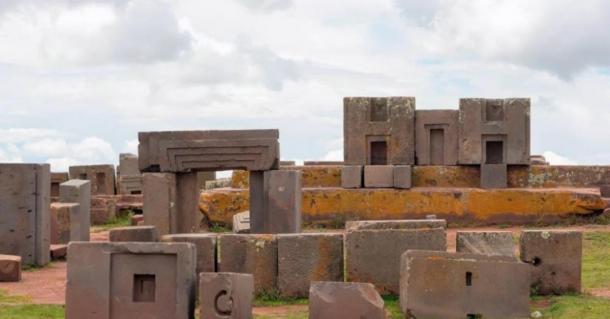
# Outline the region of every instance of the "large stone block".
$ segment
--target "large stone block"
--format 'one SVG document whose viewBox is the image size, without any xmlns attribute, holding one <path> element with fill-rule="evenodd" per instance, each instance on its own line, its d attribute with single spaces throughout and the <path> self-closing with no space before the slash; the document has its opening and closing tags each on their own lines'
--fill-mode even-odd
<svg viewBox="0 0 610 319">
<path fill-rule="evenodd" d="M 264 233 L 299 233 L 301 230 L 301 172 L 293 170 L 272 170 L 265 172 L 265 191 L 267 198 L 267 215 L 268 219 L 265 224 Z M 256 232 L 253 228 L 252 232 Z"/>
<path fill-rule="evenodd" d="M 346 165 L 413 165 L 415 156 L 415 97 L 392 97 L 382 98 L 360 97 L 345 97 L 344 102 L 344 157 Z"/>
<path fill-rule="evenodd" d="M 78 209 L 75 215 L 69 215 L 76 217 L 70 223 L 70 230 L 74 237 L 71 237 L 73 241 L 89 241 L 90 237 L 91 215 L 91 182 L 87 180 L 70 180 L 59 185 L 59 202 L 64 203 L 78 203 L 79 205 Z"/>
<path fill-rule="evenodd" d="M 305 234 L 294 234 L 278 235 L 277 241 L 278 249 L 278 287 L 282 296 L 287 297 L 307 297 L 311 282 L 318 281 L 343 281 L 343 272 L 344 268 L 343 259 L 343 234 L 323 233 L 307 233 Z"/>
<path fill-rule="evenodd" d="M 490 255 L 501 255 L 513 257 L 515 256 L 515 243 L 512 231 L 458 231 L 456 235 L 456 252 Z"/>
<path fill-rule="evenodd" d="M 393 178 L 394 174 L 394 167 L 391 165 L 365 165 L 364 168 L 364 186 L 367 188 L 391 188 L 394 186 L 394 182 Z"/>
<path fill-rule="evenodd" d="M 118 190 L 119 194 L 126 194 L 133 195 L 142 194 L 143 185 L 142 175 L 120 175 L 118 178 Z"/>
<path fill-rule="evenodd" d="M 8 255 L 0 255 L 0 282 L 19 282 L 21 279 L 21 260 L 22 260 L 20 256 Z"/>
<path fill-rule="evenodd" d="M 313 282 L 309 291 L 309 318 L 314 319 L 334 319 L 338 318 L 353 319 L 361 318 L 372 319 L 385 319 L 384 301 L 375 290 L 375 287 L 369 283 L 321 282 Z"/>
<path fill-rule="evenodd" d="M 408 165 L 394 165 L 393 168 L 393 187 L 400 189 L 408 189 L 412 187 L 412 166 Z"/>
<path fill-rule="evenodd" d="M 141 172 L 182 172 L 245 169 L 254 171 L 275 169 L 279 168 L 279 130 L 228 130 L 226 131 L 183 131 L 139 132 L 139 166 Z"/>
<path fill-rule="evenodd" d="M 407 250 L 412 249 L 446 251 L 446 236 L 444 228 L 426 228 L 424 229 L 369 229 L 348 231 L 346 235 L 345 248 L 346 246 L 347 280 L 351 282 L 369 282 L 375 285 L 378 291 L 383 295 L 398 294 L 399 290 L 400 256 Z"/>
<path fill-rule="evenodd" d="M 528 265 L 520 262 L 513 258 L 504 256 L 489 256 L 472 254 L 408 250 L 401 258 L 400 287 L 400 303 L 402 312 L 413 318 L 441 318 L 445 319 L 472 318 L 529 318 L 529 278 L 530 274 Z"/>
<path fill-rule="evenodd" d="M 529 230 L 524 230 L 521 235 L 520 242 L 520 246 L 521 260 L 532 265 L 532 287 L 535 292 L 543 295 L 552 294 L 577 293 L 581 291 L 582 240 L 582 233 L 575 231 Z"/>
<path fill-rule="evenodd" d="M 458 125 L 459 111 L 455 110 L 419 110 L 415 112 L 415 133 L 416 159 L 417 165 L 457 165 L 458 159 Z"/>
<path fill-rule="evenodd" d="M 0 164 L 0 232 L 1 236 L 0 245 L 0 253 L 4 254 L 21 256 L 23 264 L 44 265 L 50 261 L 49 247 L 50 243 L 50 166 L 46 164 Z"/>
<path fill-rule="evenodd" d="M 500 188 L 507 188 L 507 164 L 482 164 L 480 170 L 481 168 L 481 188 L 487 189 Z"/>
<path fill-rule="evenodd" d="M 91 209 L 90 220 L 92 225 L 100 225 L 108 223 L 113 220 L 117 217 L 118 209 L 118 198 L 112 195 L 96 195 L 91 197 Z"/>
<path fill-rule="evenodd" d="M 69 167 L 70 179 L 88 180 L 91 181 L 91 195 L 115 195 L 115 169 L 113 165 L 84 165 L 82 166 L 73 166 Z"/>
<path fill-rule="evenodd" d="M 463 164 L 492 164 L 529 165 L 530 149 L 530 100 L 526 98 L 492 99 L 471 98 L 460 99 L 459 134 L 459 156 L 458 163 Z"/>
<path fill-rule="evenodd" d="M 445 220 L 441 219 L 414 219 L 412 220 L 377 220 L 355 221 L 347 221 L 345 227 L 347 231 L 374 229 L 382 230 L 393 229 L 414 229 L 437 228 L 446 228 L 447 224 Z"/>
<path fill-rule="evenodd" d="M 50 207 L 51 215 L 50 222 L 51 232 L 50 239 L 52 244 L 66 244 L 72 241 L 87 241 L 88 233 L 86 237 L 81 233 L 85 230 L 89 233 L 89 227 L 82 227 L 79 221 L 80 208 L 80 204 L 74 203 L 52 203 Z"/>
<path fill-rule="evenodd" d="M 156 228 L 153 226 L 128 226 L 126 227 L 122 227 L 114 228 L 109 231 L 109 242 L 154 242 L 158 241 L 158 234 Z"/>
<path fill-rule="evenodd" d="M 241 319 L 248 319 L 252 318 L 252 300 L 254 297 L 254 283 L 253 276 L 249 274 L 231 273 L 213 273 L 205 272 L 200 274 L 199 285 L 200 315 L 199 319 L 224 319 L 228 318 Z"/>
<path fill-rule="evenodd" d="M 50 196 L 53 197 L 57 197 L 59 196 L 59 192 L 60 184 L 65 182 L 69 180 L 69 174 L 66 172 L 52 172 L 51 175 L 51 185 Z"/>
<path fill-rule="evenodd" d="M 350 166 L 342 166 L 341 171 L 341 187 L 346 188 L 361 188 L 363 185 L 363 166 L 359 165 L 352 165 Z"/>
<path fill-rule="evenodd" d="M 138 156 L 134 154 L 128 153 L 120 153 L 119 156 L 119 164 L 118 168 L 117 175 L 125 176 L 130 175 L 140 175 L 139 167 L 139 163 Z"/>
<path fill-rule="evenodd" d="M 197 257 L 197 266 L 196 270 L 198 274 L 202 272 L 216 272 L 216 248 L 217 234 L 173 234 L 163 236 L 161 240 L 164 242 L 187 242 L 192 244 L 196 247 Z"/>
<path fill-rule="evenodd" d="M 217 268 L 218 272 L 231 272 L 252 274 L 254 278 L 255 293 L 270 292 L 274 292 L 277 288 L 278 262 L 277 264 L 278 253 L 277 240 L 275 235 L 231 234 L 223 235 L 218 236 L 218 251 Z"/>
<path fill-rule="evenodd" d="M 143 205 L 144 225 L 152 225 L 156 227 L 159 234 L 164 235 L 176 232 L 176 175 L 169 173 L 145 173 L 143 176 L 143 192 L 144 194 Z"/>
<path fill-rule="evenodd" d="M 188 243 L 93 243 L 71 242 L 68 248 L 68 256 L 66 294 L 66 319 L 168 319 L 192 319 L 195 306 L 196 272 L 196 254 L 195 247 Z"/>
</svg>

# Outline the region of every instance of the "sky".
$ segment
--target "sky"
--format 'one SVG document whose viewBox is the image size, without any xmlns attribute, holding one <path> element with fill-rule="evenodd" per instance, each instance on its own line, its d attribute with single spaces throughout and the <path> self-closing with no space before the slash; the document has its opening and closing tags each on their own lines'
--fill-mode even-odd
<svg viewBox="0 0 610 319">
<path fill-rule="evenodd" d="M 416 96 L 417 109 L 457 109 L 460 97 L 531 97 L 531 126 L 532 154 L 544 154 L 552 164 L 610 164 L 610 1 L 594 0 L 425 0 L 172 0 L 0 0 L 0 162 L 50 162 L 53 171 L 65 171 L 69 165 L 117 163 L 119 152 L 137 152 L 138 131 L 280 128 L 281 156 L 284 160 L 342 160 L 342 98 L 346 96 Z"/>
</svg>

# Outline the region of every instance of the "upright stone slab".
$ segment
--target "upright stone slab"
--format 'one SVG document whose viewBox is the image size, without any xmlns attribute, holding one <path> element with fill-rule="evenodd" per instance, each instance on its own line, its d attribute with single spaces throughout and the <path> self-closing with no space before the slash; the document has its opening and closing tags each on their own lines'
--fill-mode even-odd
<svg viewBox="0 0 610 319">
<path fill-rule="evenodd" d="M 341 187 L 346 188 L 361 188 L 363 185 L 363 166 L 359 165 L 352 165 L 348 166 L 341 166 Z"/>
<path fill-rule="evenodd" d="M 21 281 L 21 260 L 22 260 L 20 256 L 8 255 L 0 255 L 0 282 L 17 282 Z"/>
<path fill-rule="evenodd" d="M 314 319 L 358 318 L 375 319 L 385 319 L 384 301 L 375 290 L 375 287 L 369 283 L 321 282 L 313 282 L 309 291 L 309 318 Z"/>
<path fill-rule="evenodd" d="M 69 174 L 66 172 L 52 172 L 51 175 L 51 185 L 50 196 L 54 198 L 59 196 L 59 190 L 60 184 L 65 182 L 69 180 Z"/>
<path fill-rule="evenodd" d="M 243 211 L 245 212 L 238 213 L 234 215 L 233 216 L 232 223 L 232 227 L 233 233 L 240 234 L 245 234 L 250 233 L 250 212 L 248 211 Z"/>
<path fill-rule="evenodd" d="M 364 186 L 367 188 L 393 188 L 394 184 L 393 176 L 394 172 L 392 165 L 368 165 L 364 167 Z"/>
<path fill-rule="evenodd" d="M 581 292 L 582 243 L 582 233 L 575 231 L 531 230 L 524 230 L 521 235 L 520 242 L 520 246 L 521 260 L 532 265 L 532 289 L 538 294 L 544 295 L 553 294 L 577 293 Z"/>
<path fill-rule="evenodd" d="M 59 202 L 64 203 L 78 203 L 79 205 L 78 210 L 76 215 L 70 215 L 76 217 L 70 223 L 71 240 L 76 241 L 90 241 L 91 211 L 91 183 L 87 180 L 70 180 L 59 185 Z"/>
<path fill-rule="evenodd" d="M 175 174 L 167 173 L 145 173 L 143 176 L 143 206 L 144 224 L 155 226 L 160 236 L 168 234 L 176 233 L 176 178 Z"/>
<path fill-rule="evenodd" d="M 382 295 L 398 294 L 399 290 L 400 257 L 407 249 L 446 251 L 446 236 L 444 228 L 438 228 L 410 229 L 376 229 L 348 230 L 345 244 L 346 250 L 347 280 L 351 282 L 371 282 Z"/>
<path fill-rule="evenodd" d="M 216 272 L 216 247 L 217 235 L 212 233 L 202 234 L 178 234 L 166 235 L 162 237 L 161 241 L 166 242 L 187 242 L 192 244 L 196 247 L 197 257 L 197 266 L 196 270 L 198 274 L 202 272 Z"/>
<path fill-rule="evenodd" d="M 130 153 L 120 153 L 119 156 L 119 165 L 117 174 L 122 176 L 133 175 L 140 175 L 139 164 L 138 156 L 134 154 Z"/>
<path fill-rule="evenodd" d="M 204 272 L 200 274 L 199 283 L 200 319 L 224 319 L 228 318 L 241 319 L 248 319 L 252 318 L 252 300 L 254 297 L 254 283 L 253 276 L 249 274 Z"/>
<path fill-rule="evenodd" d="M 76 203 L 52 203 L 50 207 L 51 215 L 50 221 L 51 233 L 50 238 L 52 244 L 66 244 L 72 241 L 83 241 L 81 230 L 81 226 L 79 222 L 80 205 Z"/>
<path fill-rule="evenodd" d="M 481 188 L 488 189 L 508 188 L 507 176 L 508 169 L 506 164 L 484 164 L 480 166 L 481 182 Z"/>
<path fill-rule="evenodd" d="M 278 233 L 301 233 L 301 172 L 294 170 L 271 170 L 265 172 L 265 191 L 267 198 L 267 209 L 268 219 L 265 226 L 264 232 L 273 234 Z"/>
<path fill-rule="evenodd" d="M 458 231 L 456 235 L 456 252 L 489 255 L 500 255 L 514 257 L 515 255 L 515 243 L 512 231 L 483 231 L 479 232 L 465 231 Z"/>
<path fill-rule="evenodd" d="M 107 223 L 115 219 L 117 215 L 118 209 L 118 198 L 113 195 L 96 195 L 91 197 L 91 212 L 90 217 L 92 225 L 102 225 Z"/>
<path fill-rule="evenodd" d="M 415 133 L 416 159 L 417 165 L 457 165 L 458 159 L 458 125 L 459 111 L 455 110 L 417 110 L 415 113 Z"/>
<path fill-rule="evenodd" d="M 394 165 L 393 168 L 393 187 L 400 189 L 410 189 L 412 186 L 412 166 L 408 165 Z"/>
<path fill-rule="evenodd" d="M 91 181 L 91 195 L 115 195 L 115 170 L 114 165 L 84 165 L 82 166 L 73 166 L 69 167 L 70 179 L 88 180 Z"/>
<path fill-rule="evenodd" d="M 218 272 L 231 272 L 252 274 L 254 278 L 255 293 L 271 292 L 277 289 L 278 261 L 278 249 L 276 236 L 272 235 L 234 234 L 224 234 L 218 236 L 218 249 L 217 268 Z"/>
<path fill-rule="evenodd" d="M 0 164 L 0 232 L 2 240 L 0 240 L 0 254 L 16 255 L 21 256 L 23 264 L 33 264 L 41 266 L 47 264 L 50 260 L 49 246 L 50 242 L 50 166 L 46 164 Z"/>
<path fill-rule="evenodd" d="M 472 254 L 408 250 L 401 256 L 400 287 L 400 303 L 402 312 L 414 318 L 444 318 L 448 319 L 477 318 L 529 318 L 529 279 L 530 273 L 528 265 L 518 261 L 514 258 L 503 256 L 489 256 Z"/>
<path fill-rule="evenodd" d="M 415 165 L 415 97 L 409 97 L 345 97 L 344 102 L 344 157 L 346 165 Z"/>
<path fill-rule="evenodd" d="M 278 286 L 280 293 L 283 297 L 307 297 L 311 282 L 320 281 L 343 281 L 343 272 L 344 268 L 343 259 L 343 234 L 339 233 L 304 233 L 302 234 L 292 234 L 278 235 L 277 239 L 278 243 Z"/>
<path fill-rule="evenodd" d="M 119 194 L 137 195 L 142 193 L 143 186 L 143 182 L 142 175 L 122 175 L 118 177 L 118 190 Z"/>
<path fill-rule="evenodd" d="M 109 232 L 109 242 L 155 242 L 159 239 L 157 231 L 154 226 L 129 226 L 125 227 L 112 228 Z"/>
<path fill-rule="evenodd" d="M 69 244 L 68 251 L 66 294 L 66 319 L 168 319 L 192 319 L 195 305 L 196 274 L 195 247 L 188 243 L 108 243 L 102 242 L 90 243 L 74 242 Z"/>
</svg>

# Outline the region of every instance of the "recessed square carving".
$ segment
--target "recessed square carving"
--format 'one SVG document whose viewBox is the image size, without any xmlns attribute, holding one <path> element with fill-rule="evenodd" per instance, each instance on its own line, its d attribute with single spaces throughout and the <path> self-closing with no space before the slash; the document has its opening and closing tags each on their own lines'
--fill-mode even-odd
<svg viewBox="0 0 610 319">
<path fill-rule="evenodd" d="M 485 118 L 487 122 L 494 121 L 505 121 L 505 119 L 504 106 L 502 101 L 490 100 L 489 102 L 488 100 L 485 109 Z"/>
<path fill-rule="evenodd" d="M 370 145 L 370 150 L 371 154 L 370 155 L 371 165 L 387 165 L 387 143 L 384 141 L 373 141 Z"/>
<path fill-rule="evenodd" d="M 133 283 L 133 302 L 155 302 L 156 282 L 156 276 L 153 274 L 134 274 Z"/>
<path fill-rule="evenodd" d="M 486 164 L 503 164 L 504 160 L 504 143 L 501 141 L 487 141 L 485 145 L 486 145 Z"/>
</svg>

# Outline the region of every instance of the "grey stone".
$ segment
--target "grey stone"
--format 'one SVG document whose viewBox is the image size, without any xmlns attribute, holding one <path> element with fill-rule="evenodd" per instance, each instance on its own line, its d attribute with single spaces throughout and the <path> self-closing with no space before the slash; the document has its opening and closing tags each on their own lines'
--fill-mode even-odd
<svg viewBox="0 0 610 319">
<path fill-rule="evenodd" d="M 364 186 L 367 188 L 391 188 L 394 186 L 394 182 L 393 178 L 394 174 L 394 167 L 391 165 L 365 165 L 364 168 Z"/>
<path fill-rule="evenodd" d="M 408 250 L 401 256 L 400 287 L 400 300 L 401 310 L 410 318 L 441 318 L 445 319 L 472 318 L 529 318 L 529 278 L 530 274 L 528 265 L 520 262 L 514 258 L 503 256 L 489 256 L 472 254 Z"/>
<path fill-rule="evenodd" d="M 234 215 L 233 216 L 232 228 L 234 233 L 239 234 L 245 234 L 250 233 L 250 215 L 249 211 L 243 211 L 245 212 L 238 213 Z"/>
<path fill-rule="evenodd" d="M 264 233 L 297 233 L 301 232 L 301 202 L 302 198 L 301 191 L 301 172 L 294 170 L 272 170 L 264 172 L 265 184 L 265 188 L 267 207 L 267 218 L 266 224 L 263 230 Z M 257 232 L 254 228 L 250 230 L 254 233 Z"/>
<path fill-rule="evenodd" d="M 507 176 L 507 164 L 483 164 L 480 169 L 481 179 L 481 188 L 489 189 L 506 188 L 508 187 Z"/>
<path fill-rule="evenodd" d="M 118 188 L 119 194 L 126 194 L 133 195 L 142 194 L 143 190 L 143 182 L 142 175 L 120 175 L 118 178 Z"/>
<path fill-rule="evenodd" d="M 145 173 L 143 176 L 143 206 L 144 224 L 155 226 L 160 236 L 177 232 L 176 193 L 176 175 L 169 173 Z"/>
<path fill-rule="evenodd" d="M 195 306 L 196 273 L 196 254 L 195 247 L 188 243 L 110 243 L 98 242 L 94 243 L 72 242 L 68 247 L 67 279 L 66 288 L 66 319 L 184 319 L 192 319 Z"/>
<path fill-rule="evenodd" d="M 63 260 L 65 260 L 67 256 L 67 244 L 54 244 L 50 246 L 51 259 L 54 261 Z"/>
<path fill-rule="evenodd" d="M 339 233 L 306 233 L 302 234 L 292 234 L 278 235 L 277 239 L 278 249 L 278 286 L 280 293 L 283 297 L 307 297 L 311 282 L 318 281 L 343 281 L 344 274 L 343 253 L 343 234 Z"/>
<path fill-rule="evenodd" d="M 415 140 L 417 165 L 457 165 L 458 159 L 458 125 L 459 111 L 455 110 L 419 110 L 415 112 Z"/>
<path fill-rule="evenodd" d="M 4 255 L 0 254 L 0 282 L 17 282 L 21 281 L 21 260 L 22 260 L 20 256 L 10 255 Z"/>
<path fill-rule="evenodd" d="M 50 260 L 49 246 L 50 242 L 50 164 L 0 164 L 0 233 L 3 237 L 0 241 L 0 253 L 21 256 L 23 264 L 33 264 L 41 266 L 47 264 Z"/>
<path fill-rule="evenodd" d="M 88 180 L 92 182 L 90 187 L 92 195 L 115 195 L 115 169 L 113 165 L 83 165 L 81 166 L 70 166 L 69 169 L 70 179 Z"/>
<path fill-rule="evenodd" d="M 69 174 L 66 172 L 51 172 L 51 185 L 50 196 L 53 197 L 58 197 L 59 195 L 59 188 L 60 184 L 65 182 L 69 180 Z"/>
<path fill-rule="evenodd" d="M 59 202 L 66 203 L 78 203 L 79 205 L 77 215 L 70 215 L 73 216 L 77 216 L 70 223 L 71 241 L 90 241 L 91 211 L 91 182 L 87 180 L 70 180 L 59 185 Z"/>
<path fill-rule="evenodd" d="M 352 165 L 350 166 L 342 166 L 341 171 L 341 186 L 344 188 L 361 188 L 363 185 L 363 166 L 359 165 Z"/>
<path fill-rule="evenodd" d="M 313 282 L 309 292 L 309 319 L 334 319 L 338 318 L 351 319 L 357 319 L 361 318 L 372 319 L 385 319 L 384 301 L 375 290 L 374 286 L 368 283 L 320 282 Z"/>
<path fill-rule="evenodd" d="M 154 226 L 129 226 L 125 227 L 121 227 L 112 229 L 109 232 L 109 242 L 155 242 L 159 239 L 157 231 Z"/>
<path fill-rule="evenodd" d="M 119 156 L 119 160 L 118 175 L 124 176 L 129 175 L 140 175 L 138 156 L 134 154 L 128 153 L 120 153 Z"/>
<path fill-rule="evenodd" d="M 214 171 L 203 171 L 201 172 L 197 172 L 197 181 L 198 189 L 200 190 L 207 189 L 206 182 L 211 182 L 216 180 L 216 172 Z"/>
<path fill-rule="evenodd" d="M 393 167 L 393 184 L 394 188 L 405 189 L 410 189 L 412 186 L 412 166 L 408 165 L 397 165 Z"/>
<path fill-rule="evenodd" d="M 306 166 L 339 166 L 344 165 L 344 161 L 304 161 L 303 165 Z"/>
<path fill-rule="evenodd" d="M 513 235 L 511 231 L 479 231 L 475 232 L 467 231 L 458 231 L 456 234 L 456 248 L 457 252 L 489 255 L 501 255 L 513 257 L 515 256 L 515 243 Z"/>
<path fill-rule="evenodd" d="M 201 233 L 199 234 L 178 234 L 166 235 L 162 237 L 161 241 L 166 242 L 187 242 L 192 244 L 196 247 L 197 265 L 196 270 L 198 274 L 202 272 L 216 272 L 216 247 L 217 235 L 210 233 Z"/>
<path fill-rule="evenodd" d="M 252 318 L 252 300 L 254 296 L 254 283 L 253 276 L 249 274 L 231 273 L 201 273 L 199 281 L 200 319 L 224 319 L 228 318 L 241 319 L 248 319 Z"/>
<path fill-rule="evenodd" d="M 351 231 L 356 230 L 377 229 L 381 230 L 386 229 L 414 229 L 437 228 L 446 228 L 447 224 L 444 219 L 425 219 L 403 220 L 377 220 L 355 221 L 346 221 L 346 230 Z"/>
<path fill-rule="evenodd" d="M 50 239 L 52 244 L 66 244 L 72 241 L 87 241 L 83 239 L 81 226 L 79 220 L 80 205 L 76 203 L 51 203 L 50 209 L 51 215 L 50 222 L 51 232 Z M 89 232 L 89 226 L 85 229 Z"/>
</svg>

